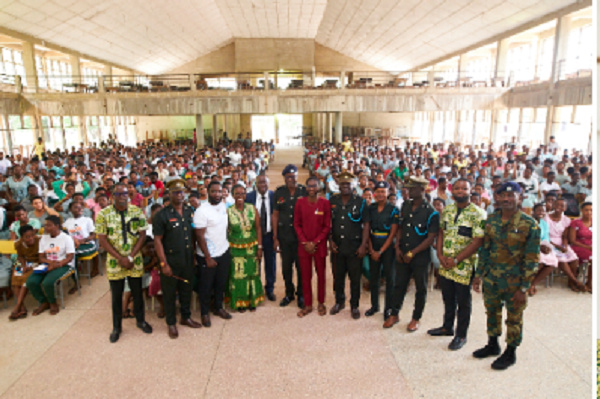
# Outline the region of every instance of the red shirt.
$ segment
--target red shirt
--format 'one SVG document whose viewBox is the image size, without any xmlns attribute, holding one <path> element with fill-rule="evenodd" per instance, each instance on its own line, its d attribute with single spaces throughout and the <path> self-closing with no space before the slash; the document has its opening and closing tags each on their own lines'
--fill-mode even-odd
<svg viewBox="0 0 600 399">
<path fill-rule="evenodd" d="M 329 201 L 323 198 L 319 197 L 315 203 L 310 203 L 308 197 L 302 197 L 297 200 L 294 212 L 294 227 L 298 238 L 299 246 L 299 256 L 310 256 L 304 249 L 303 243 L 312 242 L 316 243 L 316 250 L 315 255 L 320 256 L 327 256 L 327 238 L 331 229 L 331 209 Z"/>
</svg>

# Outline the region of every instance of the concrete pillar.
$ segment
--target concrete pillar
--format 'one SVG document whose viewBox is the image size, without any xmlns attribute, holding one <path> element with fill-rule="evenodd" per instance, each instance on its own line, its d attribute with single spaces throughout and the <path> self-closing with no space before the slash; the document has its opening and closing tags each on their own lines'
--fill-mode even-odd
<svg viewBox="0 0 600 399">
<path fill-rule="evenodd" d="M 508 58 L 508 52 L 509 38 L 497 41 L 496 60 L 496 64 L 495 68 L 494 77 L 495 85 L 499 85 L 502 81 L 504 87 L 508 78 L 507 68 L 508 66 L 507 62 Z"/>
<path fill-rule="evenodd" d="M 342 117 L 342 112 L 338 111 L 339 112 L 335 112 L 335 143 L 337 144 L 342 142 L 343 138 Z"/>
<path fill-rule="evenodd" d="M 490 148 L 495 141 L 496 143 L 497 130 L 497 123 L 498 111 L 494 108 L 491 112 L 491 121 L 490 128 L 489 142 L 488 144 Z"/>
<path fill-rule="evenodd" d="M 544 142 L 545 144 L 549 143 L 550 138 L 552 135 L 552 124 L 554 117 L 555 107 L 551 105 L 550 104 L 547 108 L 545 129 Z"/>
<path fill-rule="evenodd" d="M 333 126 L 333 113 L 328 112 L 327 114 L 326 112 L 326 121 L 327 137 L 327 141 L 331 143 L 332 142 L 333 142 L 332 130 Z"/>
<path fill-rule="evenodd" d="M 264 74 L 264 90 L 266 91 L 270 90 L 269 76 L 269 72 L 267 71 L 265 71 Z"/>
<path fill-rule="evenodd" d="M 13 149 L 12 133 L 10 128 L 8 114 L 4 114 L 2 118 L 2 125 L 4 133 L 5 141 L 5 146 L 7 150 L 7 153 L 12 155 Z"/>
<path fill-rule="evenodd" d="M 83 142 L 84 146 L 88 146 L 88 139 L 87 130 L 86 117 L 84 116 L 80 116 L 78 117 L 79 121 L 79 142 Z M 78 143 L 77 143 L 78 146 L 80 144 Z"/>
<path fill-rule="evenodd" d="M 16 92 L 17 94 L 21 94 L 23 90 L 21 76 L 19 75 L 15 75 L 15 86 Z"/>
<path fill-rule="evenodd" d="M 459 87 L 460 85 L 460 79 L 465 76 L 466 76 L 466 64 L 464 54 L 459 56 L 457 71 L 457 79 L 456 86 Z"/>
<path fill-rule="evenodd" d="M 203 122 L 201 114 L 197 114 L 195 115 L 196 121 L 196 148 L 198 149 L 204 147 L 205 143 L 204 130 Z"/>
<path fill-rule="evenodd" d="M 80 60 L 78 56 L 74 55 L 70 55 L 69 58 L 70 63 L 71 67 L 71 75 L 72 83 L 81 83 L 81 73 Z"/>
<path fill-rule="evenodd" d="M 456 143 L 458 141 L 459 133 L 459 127 L 461 119 L 461 115 L 462 111 L 457 110 L 456 112 L 455 110 L 455 129 L 454 131 L 452 143 Z"/>
<path fill-rule="evenodd" d="M 217 141 L 218 128 L 217 123 L 217 114 L 213 114 L 213 124 L 212 139 L 212 143 L 213 149 L 216 145 Z"/>
<path fill-rule="evenodd" d="M 568 38 L 570 31 L 571 18 L 567 15 L 557 19 L 554 41 L 554 49 L 553 53 L 552 72 L 550 82 L 551 85 L 559 81 L 561 76 L 565 73 L 567 52 Z"/>
<path fill-rule="evenodd" d="M 471 140 L 470 144 L 473 148 L 474 147 L 476 138 L 477 126 L 477 120 L 478 112 L 477 110 L 473 110 L 473 126 Z"/>
<path fill-rule="evenodd" d="M 340 89 L 345 89 L 345 72 L 343 69 L 340 73 L 340 79 L 339 77 L 340 85 Z"/>
<path fill-rule="evenodd" d="M 428 136 L 426 141 L 431 143 L 433 142 L 434 130 L 435 116 L 435 112 L 430 112 L 428 113 L 429 123 Z"/>
<path fill-rule="evenodd" d="M 189 75 L 189 79 L 190 87 L 191 91 L 197 91 L 197 89 L 196 80 L 197 76 L 193 74 L 191 74 Z"/>
<path fill-rule="evenodd" d="M 104 79 L 104 86 L 107 87 L 112 87 L 113 83 L 112 78 L 112 72 L 113 74 L 112 66 L 108 65 L 104 65 L 104 69 L 103 73 Z"/>
<path fill-rule="evenodd" d="M 316 70 L 315 66 L 312 66 L 312 87 L 316 87 Z"/>
<path fill-rule="evenodd" d="M 520 144 L 522 139 L 524 135 L 523 115 L 523 108 L 520 108 L 519 111 L 519 127 L 517 131 L 517 136 L 516 140 L 517 144 Z"/>
<path fill-rule="evenodd" d="M 35 62 L 35 53 L 33 43 L 26 41 L 22 42 L 22 53 L 24 69 L 25 69 L 27 87 L 29 92 L 38 92 L 38 85 L 37 72 Z"/>
<path fill-rule="evenodd" d="M 277 144 L 281 144 L 280 139 L 280 130 L 279 132 L 280 127 L 279 123 L 279 119 L 277 115 L 274 115 L 275 131 L 275 143 Z"/>
</svg>

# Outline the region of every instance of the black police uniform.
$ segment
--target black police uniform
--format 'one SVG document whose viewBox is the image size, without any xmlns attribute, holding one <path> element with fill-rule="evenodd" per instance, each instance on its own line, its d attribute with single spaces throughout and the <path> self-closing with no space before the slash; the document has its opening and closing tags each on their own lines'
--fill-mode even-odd
<svg viewBox="0 0 600 399">
<path fill-rule="evenodd" d="M 394 303 L 394 284 L 395 280 L 394 265 L 394 245 L 392 244 L 381 255 L 378 262 L 370 258 L 369 275 L 369 282 L 371 294 L 371 303 L 372 309 L 379 310 L 379 304 L 380 278 L 383 273 L 386 282 L 385 309 L 384 315 L 388 315 L 392 310 Z M 365 222 L 370 222 L 371 246 L 376 252 L 382 247 L 388 238 L 393 224 L 398 224 L 399 218 L 398 209 L 386 201 L 383 211 L 379 212 L 377 203 L 371 204 L 365 214 Z"/>
<path fill-rule="evenodd" d="M 419 207 L 413 211 L 413 200 L 408 200 L 403 203 L 400 213 L 400 250 L 405 254 L 420 245 L 427 237 L 429 233 L 438 234 L 440 215 L 425 199 Z M 409 263 L 399 263 L 395 288 L 396 304 L 392 314 L 397 316 L 403 304 L 410 279 L 414 278 L 416 287 L 415 304 L 412 320 L 420 320 L 425 306 L 427 291 L 427 276 L 431 258 L 430 247 L 414 255 Z"/>
<path fill-rule="evenodd" d="M 162 242 L 167 263 L 171 267 L 172 274 L 188 281 L 188 283 L 175 278 L 166 276 L 161 273 L 161 284 L 167 325 L 176 325 L 176 298 L 179 294 L 180 309 L 182 320 L 190 319 L 191 313 L 190 307 L 192 292 L 192 282 L 195 274 L 194 259 L 194 230 L 192 226 L 194 209 L 187 205 L 183 205 L 183 211 L 181 216 L 175 209 L 170 204 L 158 212 L 154 217 L 152 227 L 154 236 L 162 236 Z"/>
<path fill-rule="evenodd" d="M 293 196 L 286 185 L 277 187 L 274 196 L 274 210 L 278 210 L 278 239 L 280 246 L 282 268 L 282 272 L 285 283 L 286 295 L 290 300 L 294 298 L 293 270 L 292 266 L 294 263 L 297 274 L 297 292 L 298 298 L 303 298 L 302 287 L 302 282 L 298 256 L 298 242 L 294 227 L 294 210 L 297 199 L 307 195 L 305 186 L 298 184 Z"/>
<path fill-rule="evenodd" d="M 353 194 L 345 205 L 340 194 L 335 194 L 330 199 L 332 219 L 332 240 L 338 248 L 338 252 L 335 257 L 334 280 L 334 287 L 337 304 L 343 305 L 345 301 L 345 277 L 347 273 L 350 280 L 351 295 L 350 304 L 352 308 L 359 308 L 361 268 L 362 259 L 358 258 L 355 253 L 362 243 L 363 220 L 368 208 L 364 200 L 360 197 Z"/>
</svg>

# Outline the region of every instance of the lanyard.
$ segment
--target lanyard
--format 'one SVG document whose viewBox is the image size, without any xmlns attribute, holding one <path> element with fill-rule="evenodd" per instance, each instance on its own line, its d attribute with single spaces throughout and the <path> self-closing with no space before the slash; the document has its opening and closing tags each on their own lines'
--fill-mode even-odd
<svg viewBox="0 0 600 399">
<path fill-rule="evenodd" d="M 359 217 L 355 219 L 355 218 L 352 217 L 350 212 L 348 212 L 348 216 L 352 222 L 360 222 L 362 218 L 362 214 L 365 202 L 365 200 L 363 199 L 360 210 Z"/>
<path fill-rule="evenodd" d="M 439 215 L 440 214 L 436 211 L 434 211 L 429 217 L 427 221 L 426 228 L 424 232 L 421 232 L 417 226 L 416 225 L 414 226 L 415 228 L 416 233 L 421 236 L 425 236 L 428 232 L 428 230 L 431 220 L 435 215 Z"/>
</svg>

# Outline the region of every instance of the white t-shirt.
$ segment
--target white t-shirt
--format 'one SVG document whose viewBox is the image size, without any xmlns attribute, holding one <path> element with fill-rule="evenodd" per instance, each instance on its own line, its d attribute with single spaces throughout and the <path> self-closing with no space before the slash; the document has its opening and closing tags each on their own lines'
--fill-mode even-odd
<svg viewBox="0 0 600 399">
<path fill-rule="evenodd" d="M 61 261 L 67 258 L 67 254 L 75 254 L 75 248 L 73 239 L 68 235 L 61 231 L 56 237 L 52 237 L 48 234 L 42 235 L 39 244 L 39 254 L 45 253 L 48 260 L 55 261 Z M 71 267 L 73 266 L 73 262 L 71 262 Z"/>
<path fill-rule="evenodd" d="M 194 225 L 195 229 L 199 229 L 206 228 L 205 237 L 207 248 L 211 257 L 218 257 L 225 253 L 229 247 L 229 243 L 227 239 L 227 233 L 228 221 L 227 208 L 224 202 L 220 202 L 217 206 L 207 203 L 203 205 L 195 211 L 194 218 Z M 204 258 L 204 256 L 198 245 L 197 250 L 197 254 Z"/>
<path fill-rule="evenodd" d="M 78 218 L 69 218 L 64 222 L 63 227 L 66 228 L 70 236 L 74 238 L 79 240 L 88 238 L 91 233 L 95 232 L 95 228 L 93 220 L 88 217 L 82 216 Z"/>
</svg>

